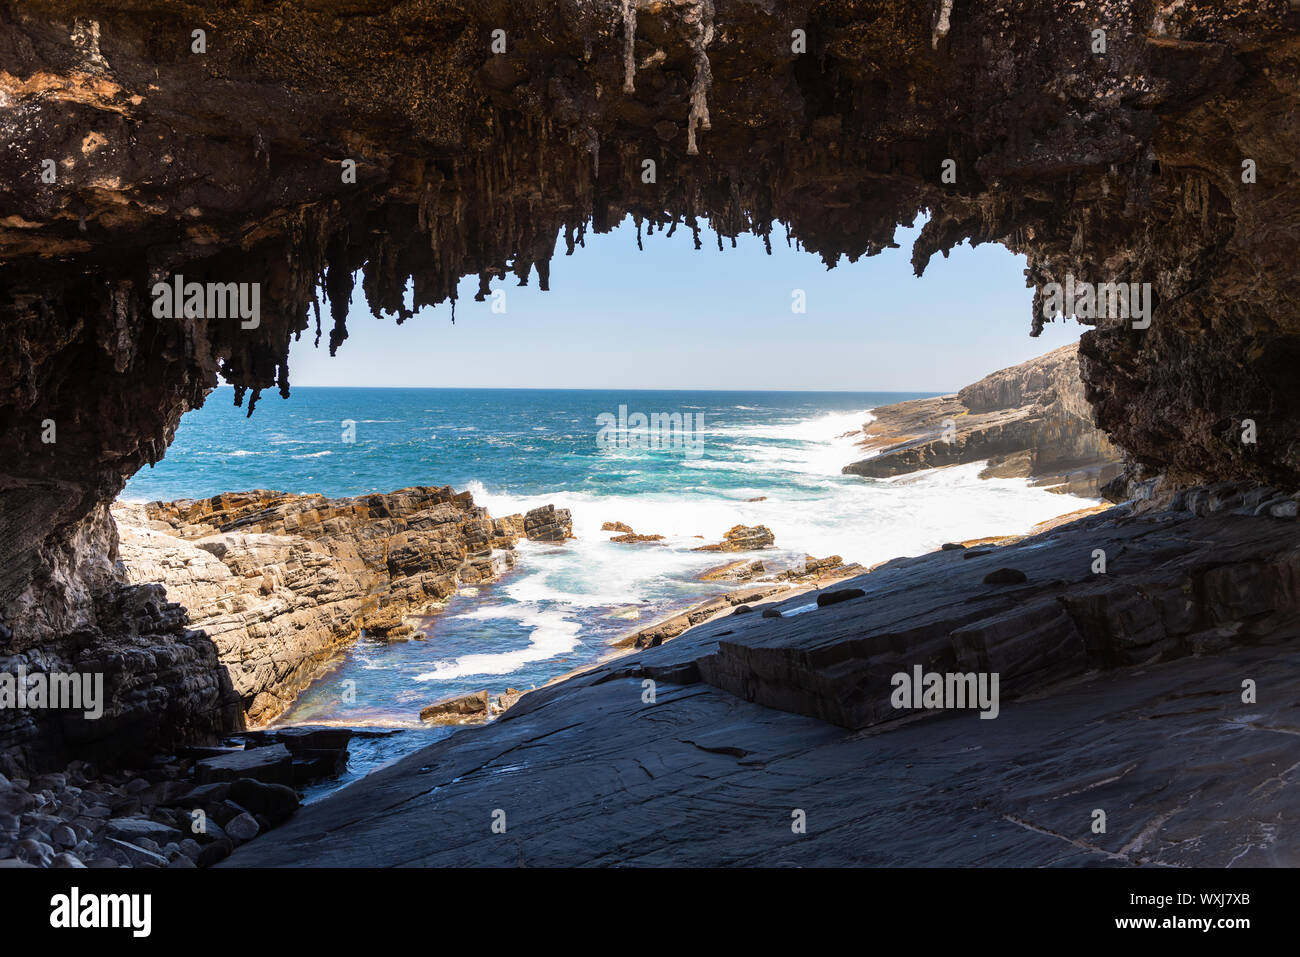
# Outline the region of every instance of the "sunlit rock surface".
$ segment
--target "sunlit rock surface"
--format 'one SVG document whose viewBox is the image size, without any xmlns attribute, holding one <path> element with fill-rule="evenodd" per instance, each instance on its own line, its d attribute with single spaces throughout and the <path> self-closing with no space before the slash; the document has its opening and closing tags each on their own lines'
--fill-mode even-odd
<svg viewBox="0 0 1300 957">
<path fill-rule="evenodd" d="M 445 487 L 411 489 L 341 500 L 263 491 L 227 494 L 204 500 L 114 506 L 121 533 L 121 557 L 130 582 L 163 584 L 170 600 L 188 608 L 191 625 L 213 641 L 250 727 L 276 717 L 363 632 L 376 639 L 400 639 L 414 632 L 404 618 L 436 609 L 461 586 L 489 582 L 514 563 L 516 516 L 496 521 L 466 494 Z"/>
<path fill-rule="evenodd" d="M 872 409 L 873 419 L 863 427 L 859 446 L 873 455 L 845 466 L 843 472 L 881 479 L 921 470 L 987 460 L 983 478 L 1025 477 L 1054 491 L 1099 498 L 1102 487 L 1122 473 L 1121 453 L 1093 423 L 1093 411 L 1086 401 L 1080 376 L 1077 344 L 1071 344 L 1025 363 L 996 372 L 952 395 L 904 402 Z"/>
</svg>

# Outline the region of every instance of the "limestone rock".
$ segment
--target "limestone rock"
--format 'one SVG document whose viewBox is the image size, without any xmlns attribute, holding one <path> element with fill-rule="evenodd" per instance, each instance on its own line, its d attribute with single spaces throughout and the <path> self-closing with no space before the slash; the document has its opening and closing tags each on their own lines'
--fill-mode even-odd
<svg viewBox="0 0 1300 957">
<path fill-rule="evenodd" d="M 1121 453 L 1093 423 L 1093 413 L 1085 398 L 1077 345 L 1071 344 L 1028 362 L 993 373 L 956 394 L 933 399 L 912 400 L 874 409 L 873 420 L 864 426 L 861 447 L 877 454 L 844 467 L 844 473 L 883 479 L 919 470 L 988 460 L 980 478 L 1027 477 L 1058 492 L 1098 498 L 1101 487 L 1122 473 Z"/>
<path fill-rule="evenodd" d="M 548 542 L 561 542 L 572 537 L 572 519 L 568 509 L 557 509 L 552 504 L 528 511 L 524 517 L 525 534 L 530 540 Z"/>
<path fill-rule="evenodd" d="M 740 560 L 708 569 L 698 575 L 701 581 L 749 581 L 762 576 L 766 573 L 766 568 L 762 560 Z"/>
<path fill-rule="evenodd" d="M 724 534 L 724 540 L 720 543 L 697 547 L 694 551 L 711 551 L 732 552 L 756 550 L 772 546 L 775 540 L 772 532 L 765 526 L 750 526 L 736 525 Z"/>
<path fill-rule="evenodd" d="M 231 681 L 249 727 L 272 720 L 363 631 L 371 637 L 397 639 L 413 633 L 404 616 L 435 610 L 463 584 L 488 582 L 512 565 L 516 522 L 496 522 L 467 494 L 444 487 L 410 489 L 349 499 L 259 491 L 223 494 L 206 500 L 114 506 L 121 536 L 121 556 L 129 582 L 162 583 L 170 599 L 189 609 L 190 626 L 210 640 Z"/>
<path fill-rule="evenodd" d="M 421 720 L 437 724 L 459 724 L 487 719 L 491 713 L 490 695 L 486 689 L 471 693 L 442 699 L 423 708 L 420 713 Z"/>
</svg>

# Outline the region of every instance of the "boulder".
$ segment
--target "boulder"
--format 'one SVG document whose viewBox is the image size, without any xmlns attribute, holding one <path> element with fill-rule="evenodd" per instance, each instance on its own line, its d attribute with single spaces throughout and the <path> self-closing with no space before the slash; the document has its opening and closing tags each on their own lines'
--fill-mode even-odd
<svg viewBox="0 0 1300 957">
<path fill-rule="evenodd" d="M 437 724 L 461 724 L 486 719 L 490 713 L 490 699 L 488 691 L 484 689 L 476 692 L 441 699 L 423 708 L 420 713 L 421 720 Z"/>
<path fill-rule="evenodd" d="M 571 515 L 569 509 L 559 509 L 549 504 L 527 512 L 524 517 L 524 527 L 526 536 L 529 540 L 545 542 L 561 542 L 573 537 Z"/>
<path fill-rule="evenodd" d="M 612 537 L 608 540 L 615 543 L 628 544 L 653 543 L 663 541 L 665 536 L 659 535 L 641 535 L 632 533 Z"/>
<path fill-rule="evenodd" d="M 321 780 L 339 777 L 346 769 L 349 753 L 346 749 L 301 749 L 293 754 L 293 782 L 296 787 L 301 787 Z"/>
<path fill-rule="evenodd" d="M 999 568 L 985 575 L 982 581 L 986 584 L 995 584 L 999 585 L 1010 584 L 1019 584 L 1027 582 L 1027 576 L 1023 571 L 1013 568 Z"/>
<path fill-rule="evenodd" d="M 286 784 L 292 783 L 292 755 L 284 745 L 279 743 L 265 747 L 248 749 L 223 756 L 203 759 L 195 764 L 196 780 L 201 784 L 222 781 L 231 781 L 241 778 L 253 778 L 264 782 Z"/>
<path fill-rule="evenodd" d="M 259 833 L 261 829 L 257 821 L 252 814 L 245 812 L 236 816 L 227 822 L 224 829 L 229 838 L 237 843 L 243 843 L 253 839 Z"/>
<path fill-rule="evenodd" d="M 750 581 L 763 575 L 766 571 L 766 566 L 762 560 L 739 560 L 710 568 L 700 574 L 699 579 L 703 581 L 732 581 L 743 582 Z"/>
<path fill-rule="evenodd" d="M 271 784 L 248 778 L 236 780 L 231 786 L 230 799 L 254 813 L 265 816 L 272 826 L 277 826 L 289 818 L 299 806 L 300 800 L 297 793 L 294 789 L 281 784 Z"/>
<path fill-rule="evenodd" d="M 715 544 L 698 547 L 694 551 L 733 552 L 748 551 L 762 549 L 774 545 L 774 534 L 765 526 L 750 526 L 737 525 L 726 532 L 722 542 Z"/>
<path fill-rule="evenodd" d="M 149 840 L 161 845 L 174 840 L 178 841 L 183 837 L 175 828 L 144 818 L 127 817 L 111 819 L 107 826 L 107 833 L 111 836 L 139 845 L 142 840 Z"/>
</svg>

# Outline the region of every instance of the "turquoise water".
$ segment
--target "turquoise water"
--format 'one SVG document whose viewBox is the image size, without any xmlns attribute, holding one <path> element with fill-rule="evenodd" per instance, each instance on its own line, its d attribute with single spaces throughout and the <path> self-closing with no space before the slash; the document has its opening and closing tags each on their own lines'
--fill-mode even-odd
<svg viewBox="0 0 1300 957">
<path fill-rule="evenodd" d="M 163 463 L 134 475 L 122 497 L 140 500 L 192 498 L 251 487 L 342 496 L 420 485 L 453 485 L 499 516 L 550 503 L 572 509 L 576 539 L 561 545 L 521 542 L 517 567 L 500 582 L 458 593 L 441 613 L 424 621 L 420 640 L 385 644 L 364 640 L 300 697 L 280 723 L 333 723 L 404 728 L 403 734 L 355 743 L 351 777 L 449 732 L 420 726 L 418 710 L 435 699 L 479 689 L 532 688 L 608 655 L 610 640 L 727 587 L 698 581 L 698 573 L 719 563 L 719 555 L 691 551 L 737 524 L 766 524 L 776 536 L 776 550 L 763 553 L 769 564 L 796 564 L 807 553 L 869 564 L 932 549 L 946 541 L 1026 531 L 1035 523 L 1089 503 L 1029 487 L 1021 480 L 980 481 L 978 464 L 883 481 L 841 475 L 842 466 L 860 457 L 852 433 L 862 427 L 874 406 L 922 396 L 916 393 L 639 392 L 539 390 L 416 390 L 297 388 L 289 400 L 265 397 L 250 420 L 223 389 L 184 419 Z M 601 446 L 601 416 L 621 417 L 636 429 L 635 413 L 680 414 L 687 431 L 666 434 L 667 449 Z M 664 545 L 613 544 L 599 527 L 610 520 L 627 523 L 640 533 L 665 535 Z"/>
</svg>

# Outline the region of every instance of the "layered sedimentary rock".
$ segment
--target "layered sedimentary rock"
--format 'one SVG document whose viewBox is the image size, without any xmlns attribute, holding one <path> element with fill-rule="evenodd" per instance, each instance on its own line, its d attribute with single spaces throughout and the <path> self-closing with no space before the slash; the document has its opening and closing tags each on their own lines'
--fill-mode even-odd
<svg viewBox="0 0 1300 957">
<path fill-rule="evenodd" d="M 561 542 L 573 537 L 571 515 L 569 509 L 558 509 L 551 504 L 531 510 L 523 516 L 523 534 L 531 540 L 547 542 Z"/>
<path fill-rule="evenodd" d="M 170 599 L 189 609 L 190 625 L 213 641 L 249 725 L 263 724 L 278 715 L 344 648 L 363 633 L 375 638 L 402 638 L 414 631 L 404 618 L 434 609 L 462 586 L 489 581 L 513 565 L 520 515 L 495 520 L 466 494 L 445 487 L 411 489 L 347 499 L 257 491 L 225 494 L 205 500 L 115 507 L 122 533 L 121 556 L 129 581 L 163 584 Z M 528 513 L 536 529 L 553 525 L 553 512 Z"/>
<path fill-rule="evenodd" d="M 467 494 L 444 488 L 416 488 L 346 499 L 261 491 L 230 493 L 203 500 L 115 506 L 105 525 L 112 532 L 114 565 L 105 596 L 98 601 L 96 623 L 62 638 L 23 646 L 12 656 L 0 656 L 0 671 L 104 674 L 105 715 L 92 721 L 69 711 L 0 710 L 0 757 L 19 765 L 34 756 L 47 765 L 68 756 L 131 757 L 271 721 L 359 635 L 400 639 L 414 631 L 404 618 L 435 609 L 461 586 L 489 581 L 514 564 L 513 548 L 528 526 L 544 535 L 572 527 L 551 507 L 495 520 Z"/>
<path fill-rule="evenodd" d="M 862 449 L 876 454 L 844 467 L 843 472 L 882 479 L 918 470 L 989 460 L 982 477 L 1026 477 L 1054 491 L 1097 497 L 1103 487 L 1122 473 L 1121 453 L 1093 423 L 1093 411 L 1086 400 L 1080 375 L 1077 345 L 1071 344 L 1028 362 L 992 374 L 950 396 L 902 402 L 873 410 L 873 420 L 863 427 Z"/>
<path fill-rule="evenodd" d="M 745 230 L 770 240 L 775 223 L 830 264 L 890 247 L 897 226 L 930 211 L 913 253 L 916 271 L 963 240 L 1000 243 L 1027 256 L 1037 329 L 1050 282 L 1150 282 L 1154 324 L 1143 330 L 1118 317 L 1086 317 L 1082 372 L 1099 423 L 1141 468 L 1184 480 L 1242 478 L 1294 487 L 1300 477 L 1300 302 L 1296 294 L 1297 126 L 1300 14 L 1285 0 L 1082 0 L 1064 17 L 1056 0 L 917 2 L 913 0 L 801 0 L 775 5 L 733 0 L 462 0 L 289 2 L 258 9 L 209 1 L 128 0 L 109 9 L 86 0 L 13 0 L 0 4 L 0 96 L 7 149 L 0 158 L 0 426 L 2 439 L 0 612 L 25 643 L 94 625 L 96 595 L 104 593 L 102 510 L 132 471 L 161 457 L 180 417 L 224 377 L 251 406 L 265 388 L 289 393 L 288 343 L 305 332 L 341 346 L 356 272 L 368 307 L 398 317 L 453 298 L 459 277 L 546 283 L 558 234 L 571 252 L 588 229 L 604 231 L 630 213 L 642 229 L 715 228 L 719 244 Z M 188 309 L 160 298 L 180 278 L 223 300 Z M 319 288 L 329 301 L 328 331 L 311 314 Z M 257 291 L 258 315 L 232 314 Z M 1244 419 L 1258 426 L 1258 442 L 1241 441 Z"/>
<path fill-rule="evenodd" d="M 1114 509 L 1002 548 L 951 550 L 895 561 L 819 594 L 851 596 L 831 603 L 805 595 L 770 599 L 782 617 L 751 613 L 714 618 L 674 638 L 529 694 L 488 728 L 459 733 L 301 812 L 287 827 L 234 854 L 233 865 L 577 865 L 1054 865 L 1295 866 L 1300 859 L 1292 796 L 1300 763 L 1293 640 L 1300 636 L 1300 542 L 1281 502 L 1259 490 L 1224 485 L 1185 496 L 1165 510 Z M 1001 675 L 996 701 L 941 699 L 942 708 L 894 706 L 895 676 L 928 673 Z M 1016 586 L 983 583 L 993 568 L 1016 568 L 1026 579 Z M 486 807 L 504 810 L 508 839 L 490 833 L 482 821 Z M 1091 828 L 1098 807 L 1108 814 L 1104 835 Z M 790 827 L 801 811 L 806 828 Z"/>
<path fill-rule="evenodd" d="M 765 525 L 751 526 L 736 525 L 724 533 L 722 542 L 697 547 L 695 551 L 735 552 L 757 550 L 770 547 L 775 543 L 775 536 Z"/>
</svg>

